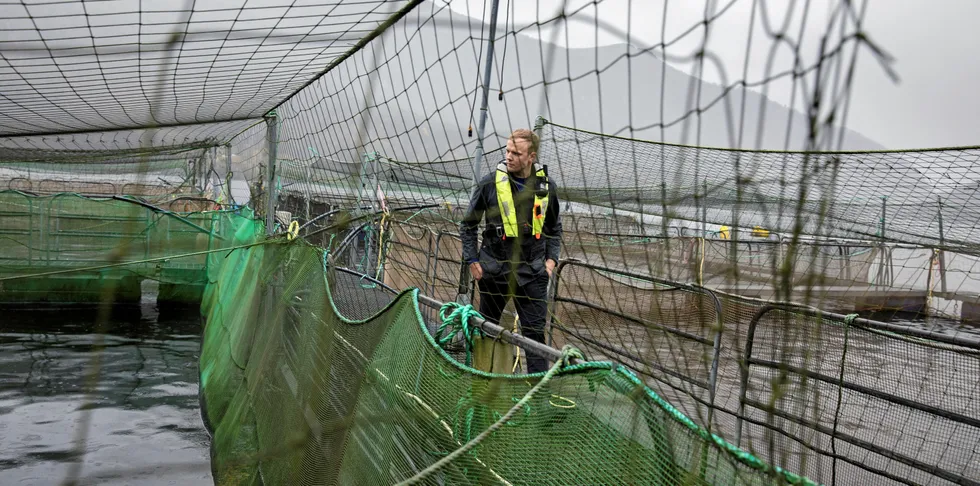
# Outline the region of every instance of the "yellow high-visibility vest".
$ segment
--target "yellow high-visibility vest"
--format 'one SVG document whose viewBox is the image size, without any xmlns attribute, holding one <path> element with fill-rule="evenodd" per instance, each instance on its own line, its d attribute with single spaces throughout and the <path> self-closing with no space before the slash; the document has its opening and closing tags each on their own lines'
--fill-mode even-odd
<svg viewBox="0 0 980 486">
<path fill-rule="evenodd" d="M 510 177 L 505 164 L 498 164 L 495 176 L 495 182 L 498 205 L 504 228 L 504 237 L 518 237 L 518 226 L 516 214 L 516 207 L 510 185 Z M 532 230 L 536 239 L 540 239 L 548 203 L 548 194 L 546 190 L 542 196 L 535 190 L 532 218 Z M 535 164 L 535 176 L 548 187 L 548 179 L 545 169 Z"/>
</svg>

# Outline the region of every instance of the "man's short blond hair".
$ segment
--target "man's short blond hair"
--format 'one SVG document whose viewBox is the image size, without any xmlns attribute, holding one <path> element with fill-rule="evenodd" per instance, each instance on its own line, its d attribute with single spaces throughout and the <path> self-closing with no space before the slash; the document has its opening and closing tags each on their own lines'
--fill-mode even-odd
<svg viewBox="0 0 980 486">
<path fill-rule="evenodd" d="M 537 153 L 540 141 L 538 135 L 531 130 L 524 128 L 514 130 L 510 136 L 514 141 L 523 140 L 529 142 L 529 153 Z"/>
</svg>

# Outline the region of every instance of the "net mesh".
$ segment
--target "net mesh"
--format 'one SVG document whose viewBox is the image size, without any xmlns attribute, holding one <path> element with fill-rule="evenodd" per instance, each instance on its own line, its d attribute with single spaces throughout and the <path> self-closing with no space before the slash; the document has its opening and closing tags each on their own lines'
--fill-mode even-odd
<svg viewBox="0 0 980 486">
<path fill-rule="evenodd" d="M 140 303 L 143 280 L 156 286 L 160 301 L 175 304 L 193 304 L 199 301 L 207 281 L 207 253 L 228 247 L 227 227 L 229 218 L 240 218 L 227 211 L 190 211 L 188 206 L 201 206 L 201 200 L 172 199 L 169 205 L 174 211 L 147 204 L 133 197 L 110 198 L 63 193 L 49 196 L 38 196 L 10 190 L 0 192 L 0 283 L 4 303 L 99 303 L 109 294 L 111 303 Z"/>
<path fill-rule="evenodd" d="M 214 436 L 212 447 L 217 453 L 213 465 L 215 481 L 241 483 L 256 480 L 284 484 L 307 484 L 367 482 L 384 484 L 406 480 L 478 436 L 531 390 L 531 379 L 518 375 L 489 375 L 457 363 L 436 344 L 426 327 L 414 291 L 394 295 L 382 287 L 366 288 L 341 279 L 330 281 L 323 250 L 299 244 L 233 251 L 220 265 L 203 305 L 209 320 L 201 359 L 203 402 Z M 426 479 L 427 483 L 473 484 L 527 482 L 538 484 L 606 483 L 612 480 L 648 484 L 764 484 L 802 479 L 775 470 L 701 429 L 618 364 L 593 362 L 567 367 L 502 427 L 473 449 Z M 348 318 L 337 311 L 354 303 L 362 311 Z M 570 454 L 583 457 L 581 461 L 567 461 Z M 335 297 L 330 288 L 345 289 Z"/>
</svg>

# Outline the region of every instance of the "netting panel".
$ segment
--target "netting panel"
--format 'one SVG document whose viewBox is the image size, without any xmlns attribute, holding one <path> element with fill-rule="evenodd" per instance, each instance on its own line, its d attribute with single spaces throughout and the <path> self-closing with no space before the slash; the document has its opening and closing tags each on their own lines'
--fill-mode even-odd
<svg viewBox="0 0 980 486">
<path fill-rule="evenodd" d="M 6 93 L 0 103 L 0 135 L 103 130 L 259 118 L 320 72 L 326 64 L 348 51 L 351 44 L 366 36 L 389 16 L 395 6 L 383 1 L 326 2 L 310 5 L 276 5 L 272 4 L 212 5 L 184 2 L 182 8 L 148 9 L 138 0 L 92 3 L 71 0 L 31 4 L 5 4 L 0 7 L 0 18 L 5 19 L 5 37 L 0 43 L 3 56 L 0 74 Z"/>
<path fill-rule="evenodd" d="M 976 420 L 980 398 L 975 378 L 980 361 L 980 346 L 951 345 L 853 324 L 848 326 L 836 319 L 776 308 L 759 314 L 751 349 L 746 352 L 749 365 L 749 382 L 746 388 L 747 420 L 759 420 L 784 433 L 748 426 L 743 438 L 752 450 L 771 461 L 798 470 L 819 482 L 877 476 L 881 482 L 891 475 L 922 484 L 949 484 L 978 476 L 975 445 L 980 439 L 980 421 Z M 831 433 L 840 435 L 832 444 Z M 832 452 L 842 457 L 834 462 Z M 835 465 L 843 468 L 835 473 Z"/>
<path fill-rule="evenodd" d="M 250 480 L 260 474 L 264 481 L 295 484 L 368 482 L 388 483 L 406 479 L 471 440 L 512 406 L 532 388 L 526 377 L 483 374 L 452 361 L 425 331 L 414 292 L 404 292 L 365 320 L 351 320 L 336 313 L 360 301 L 331 293 L 334 287 L 321 250 L 298 244 L 233 251 L 211 283 L 205 308 L 208 320 L 202 357 L 202 383 L 207 421 L 214 430 L 214 467 L 217 482 Z M 779 477 L 756 459 L 708 436 L 622 368 L 607 363 L 575 365 L 552 380 L 513 420 L 460 458 L 427 479 L 426 483 L 479 484 L 496 481 L 548 484 L 627 482 L 649 484 L 766 484 Z M 262 268 L 250 285 L 235 287 L 248 268 Z M 210 370 L 230 370 L 213 376 Z"/>
</svg>

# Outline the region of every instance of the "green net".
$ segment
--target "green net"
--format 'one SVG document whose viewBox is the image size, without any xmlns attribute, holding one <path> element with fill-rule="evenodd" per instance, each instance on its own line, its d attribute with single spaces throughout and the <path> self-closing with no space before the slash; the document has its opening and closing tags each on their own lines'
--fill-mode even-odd
<svg viewBox="0 0 980 486">
<path fill-rule="evenodd" d="M 528 394 L 543 376 L 487 374 L 462 365 L 436 344 L 421 313 L 416 289 L 373 299 L 370 294 L 386 294 L 386 289 L 350 286 L 329 269 L 324 251 L 299 242 L 258 246 L 229 252 L 212 275 L 203 307 L 207 320 L 201 358 L 202 401 L 205 419 L 213 431 L 213 467 L 216 483 L 325 484 L 389 484 L 407 480 L 475 439 L 517 405 L 517 411 L 508 421 L 465 453 L 423 478 L 426 484 L 728 484 L 807 483 L 802 478 L 772 468 L 699 427 L 621 366 L 608 362 L 584 362 L 563 367 L 529 398 Z M 357 298 L 354 293 L 363 293 L 358 318 L 347 318 L 338 311 Z M 236 239 L 247 235 L 248 227 L 242 227 Z"/>
<path fill-rule="evenodd" d="M 143 281 L 155 283 L 160 302 L 194 304 L 200 301 L 207 279 L 209 253 L 229 246 L 228 230 L 240 216 L 228 211 L 174 212 L 133 197 L 95 197 L 70 194 L 39 196 L 9 190 L 0 192 L 0 301 L 7 303 L 99 303 L 107 291 L 113 303 L 137 303 L 141 300 Z M 180 206 L 180 200 L 172 199 L 173 206 Z"/>
</svg>

